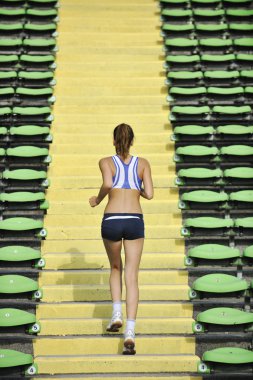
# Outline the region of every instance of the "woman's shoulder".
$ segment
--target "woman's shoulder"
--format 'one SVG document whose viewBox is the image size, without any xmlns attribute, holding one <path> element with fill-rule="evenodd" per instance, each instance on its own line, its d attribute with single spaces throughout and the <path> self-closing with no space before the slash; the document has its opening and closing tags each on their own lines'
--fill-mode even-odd
<svg viewBox="0 0 253 380">
<path fill-rule="evenodd" d="M 149 161 L 146 159 L 142 157 L 138 157 L 139 163 L 144 166 L 150 166 Z"/>
</svg>

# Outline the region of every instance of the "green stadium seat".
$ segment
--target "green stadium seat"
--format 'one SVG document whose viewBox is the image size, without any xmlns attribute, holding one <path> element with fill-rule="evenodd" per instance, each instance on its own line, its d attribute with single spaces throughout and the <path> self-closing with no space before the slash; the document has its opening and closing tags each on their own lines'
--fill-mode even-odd
<svg viewBox="0 0 253 380">
<path fill-rule="evenodd" d="M 247 69 L 251 69 L 253 66 L 253 54 L 252 54 L 241 53 L 236 55 L 237 64 L 239 65 L 241 70 Z"/>
<path fill-rule="evenodd" d="M 239 103 L 244 104 L 244 88 L 240 86 L 238 87 L 217 87 L 211 86 L 207 88 L 208 100 L 209 105 L 214 104 L 221 104 L 226 105 Z"/>
<path fill-rule="evenodd" d="M 196 209 L 196 207 L 201 209 L 205 209 L 209 208 L 213 209 L 220 208 L 224 208 L 226 205 L 227 200 L 228 202 L 229 196 L 224 191 L 220 192 L 218 192 L 207 190 L 194 190 L 196 191 L 192 191 L 185 193 L 184 193 L 180 196 L 179 207 L 181 209 Z"/>
<path fill-rule="evenodd" d="M 199 40 L 200 50 L 206 53 L 206 52 L 213 53 L 217 52 L 219 54 L 223 53 L 227 53 L 231 52 L 232 48 L 232 40 L 230 39 L 216 38 L 204 38 L 206 39 L 201 39 Z"/>
<path fill-rule="evenodd" d="M 246 247 L 243 252 L 243 258 L 253 259 L 253 245 Z M 251 284 L 251 289 L 252 287 L 252 282 Z"/>
<path fill-rule="evenodd" d="M 201 229 L 208 229 L 207 235 L 220 235 L 220 234 L 224 235 L 225 231 L 234 226 L 234 222 L 232 219 L 228 218 L 222 219 L 223 218 L 211 217 L 205 217 L 207 216 L 203 217 L 187 218 L 184 222 L 184 227 L 181 228 L 181 235 L 185 237 L 191 237 L 193 233 L 195 236 L 199 229 L 201 235 L 203 235 L 203 230 Z M 226 233 L 227 235 L 227 230 Z"/>
<path fill-rule="evenodd" d="M 22 47 L 22 39 L 20 38 L 0 38 L 0 54 L 11 54 L 15 55 L 16 54 L 20 54 Z"/>
<path fill-rule="evenodd" d="M 57 51 L 56 40 L 52 38 L 48 39 L 44 38 L 29 38 L 23 40 L 23 45 L 25 49 L 27 54 L 31 53 L 32 54 L 39 54 L 41 53 L 50 54 Z"/>
<path fill-rule="evenodd" d="M 182 125 L 184 126 L 179 126 L 175 127 L 172 135 L 171 136 L 171 141 L 175 141 L 194 140 L 192 141 L 201 140 L 205 141 L 208 140 L 206 139 L 211 140 L 214 134 L 215 130 L 212 126 L 189 125 L 188 125 Z"/>
<path fill-rule="evenodd" d="M 163 9 L 161 13 L 162 19 L 165 21 L 170 21 L 168 20 L 175 21 L 175 19 L 178 19 L 180 21 L 186 20 L 189 21 L 193 13 L 191 9 L 180 9 L 174 8 L 176 9 L 169 8 L 171 9 Z"/>
<path fill-rule="evenodd" d="M 200 56 L 198 55 L 167 55 L 166 57 L 166 61 L 165 66 L 171 70 L 176 69 L 184 70 L 193 69 L 191 68 L 196 69 L 200 61 Z"/>
<path fill-rule="evenodd" d="M 52 142 L 52 136 L 50 133 L 50 128 L 48 127 L 43 127 L 35 125 L 21 125 L 23 126 L 15 127 L 11 127 L 9 131 L 10 135 L 11 136 L 17 139 L 17 138 L 22 139 L 30 139 L 28 140 L 39 138 L 40 138 L 41 135 L 44 141 Z"/>
<path fill-rule="evenodd" d="M 233 208 L 239 208 L 248 209 L 252 208 L 253 204 L 253 190 L 241 190 L 239 191 L 231 192 L 229 195 L 230 202 L 231 200 L 233 204 Z"/>
<path fill-rule="evenodd" d="M 39 180 L 43 180 L 42 183 L 43 186 L 49 186 L 49 180 L 47 179 L 47 175 L 46 171 L 42 171 L 30 169 L 18 169 L 14 170 L 5 170 L 2 174 L 3 179 L 10 180 L 14 180 L 21 181 L 19 180 L 26 181 Z"/>
<path fill-rule="evenodd" d="M 54 78 L 54 73 L 51 71 L 44 71 L 46 72 L 40 71 L 20 71 L 18 74 L 19 81 L 27 86 L 33 87 L 34 86 L 38 88 L 38 87 L 42 87 L 53 86 L 56 84 L 56 80 Z"/>
<path fill-rule="evenodd" d="M 235 59 L 235 55 L 233 54 L 202 54 L 201 57 L 201 65 L 203 70 L 206 71 L 210 71 L 210 70 L 214 71 L 219 70 L 217 71 L 222 70 L 222 71 L 230 69 L 233 64 L 234 66 Z"/>
<path fill-rule="evenodd" d="M 53 95 L 53 90 L 51 87 L 41 88 L 36 88 L 18 87 L 16 90 L 16 96 L 18 96 L 20 103 L 20 105 L 25 106 L 31 105 L 46 106 L 53 104 L 55 102 L 55 98 Z"/>
<path fill-rule="evenodd" d="M 10 20 L 14 18 L 17 19 L 22 19 L 22 18 L 25 14 L 25 9 L 22 7 L 16 8 L 6 8 L 0 7 L 0 17 L 1 19 L 5 18 L 5 20 Z"/>
<path fill-rule="evenodd" d="M 164 23 L 162 26 L 162 36 L 169 37 L 169 38 L 182 37 L 189 37 L 194 30 L 195 30 L 194 26 L 195 25 L 190 23 L 184 24 L 176 24 Z"/>
<path fill-rule="evenodd" d="M 7 118 L 11 115 L 12 111 L 10 107 L 0 107 L 0 120 L 3 119 L 1 120 L 9 119 Z"/>
<path fill-rule="evenodd" d="M 209 351 L 204 352 L 202 356 L 202 361 L 198 362 L 197 368 L 198 372 L 204 374 L 210 374 L 212 369 L 214 371 L 213 367 L 215 366 L 217 367 L 223 365 L 229 365 L 231 372 L 231 364 L 235 367 L 232 372 L 236 371 L 236 365 L 240 364 L 241 365 L 248 363 L 253 364 L 253 352 L 239 347 L 220 347 Z M 219 371 L 222 371 L 222 368 L 219 368 Z M 224 372 L 224 367 L 223 370 Z"/>
<path fill-rule="evenodd" d="M 33 363 L 33 356 L 30 354 L 25 354 L 25 353 L 14 350 L 6 349 L 0 349 L 0 368 L 7 368 L 21 366 L 25 366 L 26 369 L 25 372 L 26 375 L 30 376 L 34 375 L 38 373 L 38 369 L 37 365 Z"/>
<path fill-rule="evenodd" d="M 229 139 L 236 139 L 234 140 L 238 141 L 238 134 L 241 140 L 244 139 L 247 141 L 248 141 L 248 139 L 252 137 L 253 133 L 253 126 L 235 125 L 224 125 L 222 126 L 218 126 L 217 129 L 217 135 L 219 134 L 223 136 L 226 140 Z"/>
<path fill-rule="evenodd" d="M 198 45 L 198 41 L 197 39 L 183 38 L 169 38 L 165 40 L 165 46 L 166 50 L 173 54 L 175 54 L 178 52 L 183 52 L 186 54 L 193 54 L 196 52 L 196 48 Z"/>
<path fill-rule="evenodd" d="M 188 86 L 192 85 L 195 86 L 202 83 L 201 82 L 203 75 L 202 71 L 192 71 L 194 72 L 188 71 L 170 71 L 167 75 L 167 79 L 166 84 L 169 84 L 177 86 L 181 85 Z"/>
<path fill-rule="evenodd" d="M 230 71 L 218 70 L 208 70 L 203 73 L 204 75 L 205 81 L 208 85 L 219 86 L 225 85 L 226 86 L 230 85 L 230 86 L 237 83 L 240 76 L 240 75 L 239 71 L 235 70 Z"/>
<path fill-rule="evenodd" d="M 0 55 L 0 68 L 6 68 L 11 69 L 16 68 L 17 65 L 19 61 L 19 59 L 18 55 L 13 54 L 9 54 L 7 55 Z"/>
<path fill-rule="evenodd" d="M 166 6 L 167 4 L 171 5 L 169 4 L 173 4 L 173 6 L 179 4 L 181 7 L 181 4 L 188 3 L 189 3 L 189 0 L 160 0 L 161 5 L 165 5 Z"/>
<path fill-rule="evenodd" d="M 242 70 L 240 73 L 240 79 L 243 85 L 253 85 L 253 70 Z"/>
<path fill-rule="evenodd" d="M 220 152 L 221 156 L 225 156 L 226 160 L 239 162 L 240 161 L 252 161 L 253 159 L 253 148 L 252 146 L 244 145 L 232 145 L 228 146 L 225 146 L 220 149 Z"/>
<path fill-rule="evenodd" d="M 39 9 L 33 8 L 29 8 L 26 12 L 26 16 L 31 22 L 39 20 L 47 22 L 49 21 L 50 22 L 52 21 L 57 22 L 58 20 L 58 13 L 56 9 L 43 9 L 37 8 Z"/>
<path fill-rule="evenodd" d="M 239 228 L 241 234 L 252 236 L 253 222 L 253 217 L 245 217 L 243 218 L 239 218 L 235 219 L 235 227 Z"/>
<path fill-rule="evenodd" d="M 237 53 L 242 53 L 250 51 L 248 50 L 253 50 L 253 38 L 237 38 L 233 40 L 234 45 L 234 49 L 236 52 Z"/>
<path fill-rule="evenodd" d="M 184 87 L 171 87 L 169 90 L 169 94 L 167 98 L 167 101 L 174 104 L 180 105 L 182 102 L 182 105 L 193 104 L 197 104 L 197 105 L 202 101 L 204 101 L 206 92 L 206 88 L 202 86 L 203 87 L 192 87 L 188 88 Z"/>
<path fill-rule="evenodd" d="M 217 39 L 219 37 L 223 37 L 224 33 L 227 29 L 227 24 L 225 23 L 214 24 L 196 23 L 195 26 L 195 31 L 199 38 L 213 37 L 214 35 Z"/>
<path fill-rule="evenodd" d="M 36 4 L 40 6 L 44 5 L 48 6 L 49 3 L 51 8 L 52 6 L 57 7 L 58 7 L 58 0 L 28 0 L 28 2 L 31 6 L 31 4 Z"/>
<path fill-rule="evenodd" d="M 26 23 L 24 26 L 24 30 L 29 37 L 30 38 L 40 36 L 44 38 L 52 37 L 56 37 L 58 34 L 56 31 L 57 27 L 57 24 L 55 23 L 40 24 L 36 23 Z"/>
<path fill-rule="evenodd" d="M 173 106 L 170 113 L 169 118 L 170 121 L 181 120 L 189 120 L 189 118 L 192 120 L 207 120 L 208 117 L 210 112 L 210 108 L 207 106 Z"/>
<path fill-rule="evenodd" d="M 212 262 L 216 261 L 220 262 L 221 260 L 240 259 L 240 253 L 239 249 L 226 246 L 219 244 L 212 244 L 202 244 L 194 247 L 189 250 L 186 257 L 184 262 L 186 266 L 191 266 L 195 265 L 197 261 L 201 260 L 205 260 L 209 262 Z"/>
<path fill-rule="evenodd" d="M 0 87 L 14 86 L 16 82 L 17 74 L 17 72 L 15 71 L 0 71 Z"/>
<path fill-rule="evenodd" d="M 223 175 L 226 180 L 227 183 L 230 184 L 252 184 L 253 180 L 253 168 L 249 167 L 233 167 L 235 168 L 226 169 L 224 170 Z"/>
<path fill-rule="evenodd" d="M 243 106 L 218 106 L 218 105 L 213 107 L 212 112 L 214 116 L 216 119 L 220 119 L 233 120 L 238 119 L 242 122 L 242 119 L 247 120 L 247 118 L 249 118 L 252 111 L 251 112 L 251 107 L 247 105 Z"/>
<path fill-rule="evenodd" d="M 233 21 L 233 20 L 237 22 L 241 18 L 243 21 L 248 20 L 250 21 L 252 19 L 253 13 L 253 9 L 237 8 L 229 8 L 231 9 L 226 9 L 226 17 L 228 21 Z"/>
<path fill-rule="evenodd" d="M 195 8 L 197 9 L 193 9 L 193 15 L 196 22 L 201 21 L 199 22 L 204 22 L 210 20 L 215 20 L 216 23 L 221 21 L 222 17 L 226 14 L 225 13 L 224 9 L 211 9 L 209 8 L 205 9 L 199 8 Z"/>
<path fill-rule="evenodd" d="M 0 310 L 0 327 L 10 327 L 17 326 L 28 325 L 27 331 L 31 334 L 35 334 L 41 331 L 41 327 L 39 323 L 36 319 L 35 315 L 26 311 L 14 308 L 3 308 L 1 309 Z"/>
<path fill-rule="evenodd" d="M 35 146 L 27 145 L 21 145 L 23 146 L 19 146 L 11 148 L 7 148 L 6 153 L 7 156 L 12 157 L 16 157 L 20 160 L 17 162 L 21 163 L 22 161 L 18 158 L 23 158 L 28 159 L 26 158 L 31 158 L 33 159 L 33 163 L 36 162 L 35 159 L 37 157 L 42 157 L 42 162 L 49 164 L 51 161 L 51 156 L 49 155 L 49 151 L 47 148 L 43 148 Z"/>
<path fill-rule="evenodd" d="M 181 169 L 178 171 L 178 175 L 175 180 L 175 184 L 179 186 L 181 186 L 187 184 L 195 184 L 193 183 L 200 184 L 217 184 L 221 183 L 222 172 L 221 169 L 217 169 L 197 168 L 191 168 L 187 169 Z"/>
<path fill-rule="evenodd" d="M 32 298 L 37 299 L 41 299 L 42 297 L 42 289 L 39 289 L 38 284 L 38 282 L 31 279 L 27 277 L 19 275 L 14 275 L 10 274 L 12 275 L 1 275 L 0 278 L 0 293 L 7 294 L 15 294 L 20 293 L 33 292 L 32 297 Z"/>
<path fill-rule="evenodd" d="M 2 106 L 11 106 L 13 103 L 15 93 L 14 88 L 10 87 L 6 87 L 2 88 L 0 86 L 0 101 Z"/>
<path fill-rule="evenodd" d="M 175 152 L 174 158 L 174 162 L 180 163 L 183 162 L 188 162 L 186 163 L 193 162 L 210 162 L 214 161 L 217 156 L 219 155 L 219 151 L 217 147 L 211 147 L 200 145 L 187 145 L 189 146 L 178 147 Z"/>
<path fill-rule="evenodd" d="M 245 292 L 249 287 L 249 286 L 246 280 L 230 275 L 225 274 L 221 273 L 211 274 L 205 275 L 195 280 L 192 285 L 191 289 L 189 289 L 189 298 L 192 299 L 198 298 L 201 292 L 210 293 L 220 294 L 224 296 L 227 294 L 237 292 Z"/>
<path fill-rule="evenodd" d="M 0 35 L 3 37 L 16 38 L 20 37 L 20 35 L 23 29 L 23 23 L 19 22 L 15 23 L 7 22 L 9 23 L 0 22 Z M 0 18 L 1 20 L 1 15 Z"/>
<path fill-rule="evenodd" d="M 56 68 L 55 57 L 52 55 L 28 55 L 24 54 L 20 56 L 20 62 L 23 68 L 27 68 L 36 70 L 36 68 L 43 69 L 54 69 Z"/>
<path fill-rule="evenodd" d="M 32 122 L 46 121 L 50 122 L 53 120 L 53 116 L 51 113 L 51 108 L 49 107 L 14 107 L 13 109 L 13 113 L 18 120 L 23 121 L 34 121 Z"/>
<path fill-rule="evenodd" d="M 228 26 L 231 37 L 236 38 L 238 38 L 248 36 L 252 36 L 253 31 L 253 27 L 251 23 L 229 23 Z"/>
<path fill-rule="evenodd" d="M 41 257 L 41 252 L 38 250 L 34 249 L 30 247 L 23 246 L 19 246 L 15 245 L 17 246 L 9 246 L 1 247 L 0 250 L 0 261 L 15 262 L 26 261 L 30 261 L 30 260 L 34 261 L 34 266 L 39 268 L 43 268 L 45 265 L 45 259 Z"/>
<path fill-rule="evenodd" d="M 225 330 L 227 328 L 224 326 L 231 326 L 246 325 L 253 325 L 253 313 L 247 312 L 233 308 L 227 307 L 218 307 L 216 308 L 208 309 L 198 314 L 196 318 L 196 322 L 193 322 L 192 328 L 194 333 L 202 333 L 208 331 L 209 324 L 214 325 L 223 325 Z"/>
</svg>

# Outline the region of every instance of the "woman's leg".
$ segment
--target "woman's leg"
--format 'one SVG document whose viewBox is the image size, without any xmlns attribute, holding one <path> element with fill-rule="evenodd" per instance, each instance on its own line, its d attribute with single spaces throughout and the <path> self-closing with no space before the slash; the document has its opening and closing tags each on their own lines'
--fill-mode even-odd
<svg viewBox="0 0 253 380">
<path fill-rule="evenodd" d="M 136 319 L 139 297 L 138 278 L 139 266 L 141 258 L 143 248 L 144 240 L 143 238 L 132 240 L 124 240 L 125 260 L 125 274 L 126 296 L 126 303 L 127 319 L 134 320 Z"/>
<path fill-rule="evenodd" d="M 103 241 L 108 257 L 110 264 L 111 269 L 109 282 L 110 284 L 110 288 L 112 300 L 114 302 L 121 302 L 122 288 L 122 263 L 121 254 L 122 242 L 121 240 L 116 242 L 105 239 L 103 239 Z"/>
</svg>

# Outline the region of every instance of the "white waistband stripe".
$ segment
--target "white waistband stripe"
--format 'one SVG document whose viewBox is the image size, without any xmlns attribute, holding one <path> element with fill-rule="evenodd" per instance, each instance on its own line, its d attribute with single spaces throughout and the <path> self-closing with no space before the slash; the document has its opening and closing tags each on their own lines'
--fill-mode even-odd
<svg viewBox="0 0 253 380">
<path fill-rule="evenodd" d="M 140 219 L 140 217 L 136 216 L 109 216 L 111 217 L 107 217 L 107 218 L 103 220 L 118 219 L 129 219 L 133 218 Z"/>
</svg>

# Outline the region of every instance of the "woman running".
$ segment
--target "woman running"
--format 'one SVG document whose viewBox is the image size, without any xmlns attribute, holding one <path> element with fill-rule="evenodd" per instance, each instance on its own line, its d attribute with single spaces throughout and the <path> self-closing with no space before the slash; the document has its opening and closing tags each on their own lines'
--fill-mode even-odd
<svg viewBox="0 0 253 380">
<path fill-rule="evenodd" d="M 101 229 L 103 241 L 109 260 L 111 269 L 110 276 L 110 288 L 113 305 L 113 309 L 111 321 L 107 327 L 107 331 L 114 332 L 118 332 L 123 323 L 122 318 L 122 307 L 121 303 L 122 291 L 122 267 L 121 251 L 123 243 L 125 254 L 125 266 L 124 273 L 126 289 L 126 309 L 127 319 L 124 337 L 124 345 L 123 354 L 130 355 L 135 354 L 135 323 L 139 299 L 138 276 L 139 266 L 143 248 L 144 240 L 144 224 L 142 210 L 140 204 L 140 196 L 149 200 L 153 198 L 153 186 L 150 165 L 146 159 L 130 155 L 130 147 L 133 145 L 134 135 L 132 128 L 126 124 L 120 124 L 115 128 L 113 133 L 116 155 L 109 157 L 103 158 L 99 161 L 99 165 L 102 175 L 103 183 L 97 196 L 93 196 L 89 200 L 91 207 L 97 206 L 108 195 L 108 202 L 105 209 Z"/>
</svg>

